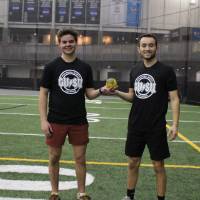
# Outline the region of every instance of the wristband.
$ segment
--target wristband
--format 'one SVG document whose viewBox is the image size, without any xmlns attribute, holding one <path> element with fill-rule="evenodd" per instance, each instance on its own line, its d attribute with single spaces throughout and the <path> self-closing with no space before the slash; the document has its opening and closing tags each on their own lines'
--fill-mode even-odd
<svg viewBox="0 0 200 200">
<path fill-rule="evenodd" d="M 101 89 L 103 88 L 99 88 L 99 94 L 103 94 L 103 91 Z"/>
</svg>

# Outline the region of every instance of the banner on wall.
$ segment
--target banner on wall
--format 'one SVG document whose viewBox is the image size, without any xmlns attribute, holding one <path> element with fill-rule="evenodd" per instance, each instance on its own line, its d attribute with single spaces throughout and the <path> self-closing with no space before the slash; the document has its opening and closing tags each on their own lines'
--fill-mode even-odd
<svg viewBox="0 0 200 200">
<path fill-rule="evenodd" d="M 56 23 L 69 23 L 69 14 L 70 0 L 56 0 Z"/>
<path fill-rule="evenodd" d="M 52 20 L 52 0 L 39 0 L 39 22 L 48 23 L 50 23 Z"/>
<path fill-rule="evenodd" d="M 141 0 L 127 0 L 127 26 L 138 27 L 140 25 L 141 9 Z"/>
<path fill-rule="evenodd" d="M 124 27 L 126 20 L 126 3 L 125 5 L 124 0 L 110 0 L 110 8 L 109 10 L 110 16 L 108 20 L 109 25 L 117 26 L 121 26 L 123 25 Z"/>
<path fill-rule="evenodd" d="M 22 21 L 27 22 L 37 22 L 38 20 L 38 0 L 24 0 L 24 20 Z"/>
<path fill-rule="evenodd" d="M 196 40 L 200 41 L 200 28 L 192 28 L 192 38 L 191 36 L 192 40 Z"/>
<path fill-rule="evenodd" d="M 62 23 L 83 24 L 100 24 L 100 8 L 101 0 L 55 0 L 56 5 L 55 6 L 55 23 Z M 50 23 L 52 20 L 52 8 L 53 0 L 9 0 L 9 21 L 17 22 L 34 23 Z M 122 0 L 117 0 L 121 2 Z"/>
<path fill-rule="evenodd" d="M 23 21 L 22 20 L 22 10 L 23 0 L 9 0 L 9 6 L 8 21 L 19 22 Z"/>
<path fill-rule="evenodd" d="M 85 24 L 86 22 L 85 10 L 86 6 L 86 0 L 71 0 L 71 23 L 74 24 Z"/>
<path fill-rule="evenodd" d="M 87 13 L 86 11 L 87 15 L 86 22 L 88 24 L 99 24 L 100 22 L 100 0 L 87 0 L 87 9 L 86 7 Z"/>
</svg>

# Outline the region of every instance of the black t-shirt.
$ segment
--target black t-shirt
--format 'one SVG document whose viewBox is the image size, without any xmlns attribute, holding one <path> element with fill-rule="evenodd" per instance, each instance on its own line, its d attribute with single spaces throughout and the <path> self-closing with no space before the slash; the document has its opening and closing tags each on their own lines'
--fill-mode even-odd
<svg viewBox="0 0 200 200">
<path fill-rule="evenodd" d="M 50 93 L 49 96 L 49 104 L 48 121 L 51 122 L 65 124 L 83 124 L 87 123 L 85 103 L 85 88 L 93 88 L 93 79 L 91 67 L 87 64 L 76 58 L 73 62 L 68 63 L 64 61 L 60 56 L 54 60 L 46 65 L 43 74 L 41 81 L 41 87 L 48 88 Z"/>
<path fill-rule="evenodd" d="M 172 91 L 177 89 L 177 85 L 176 76 L 172 68 L 161 63 L 159 61 L 150 68 L 146 68 L 143 63 L 139 63 L 135 68 L 133 68 L 130 74 L 130 88 L 134 88 L 134 98 L 132 103 L 132 107 L 129 115 L 128 130 L 150 131 L 164 128 L 166 125 L 166 120 L 165 118 L 168 107 L 168 92 Z"/>
</svg>

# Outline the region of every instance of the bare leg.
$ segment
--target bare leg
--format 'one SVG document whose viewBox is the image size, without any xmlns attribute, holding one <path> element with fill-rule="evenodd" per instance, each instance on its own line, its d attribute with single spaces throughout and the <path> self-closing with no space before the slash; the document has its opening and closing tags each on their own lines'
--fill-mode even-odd
<svg viewBox="0 0 200 200">
<path fill-rule="evenodd" d="M 130 156 L 128 164 L 128 172 L 127 185 L 127 189 L 135 189 L 137 183 L 139 172 L 139 168 L 141 160 L 141 158 L 139 157 L 133 157 L 131 158 Z"/>
<path fill-rule="evenodd" d="M 78 192 L 80 193 L 84 193 L 85 191 L 86 172 L 86 155 L 85 157 L 87 145 L 73 145 L 73 149 L 75 164 L 76 173 L 78 186 Z"/>
<path fill-rule="evenodd" d="M 48 151 L 49 149 L 49 173 L 51 184 L 52 189 L 52 193 L 58 193 L 59 177 L 59 162 L 62 150 L 62 147 L 58 148 L 53 147 L 49 146 Z"/>
<path fill-rule="evenodd" d="M 153 162 L 154 170 L 156 175 L 156 179 L 157 193 L 158 196 L 165 196 L 166 191 L 166 187 L 167 181 L 166 173 L 164 165 L 164 161 L 163 160 L 161 161 L 151 161 Z"/>
</svg>

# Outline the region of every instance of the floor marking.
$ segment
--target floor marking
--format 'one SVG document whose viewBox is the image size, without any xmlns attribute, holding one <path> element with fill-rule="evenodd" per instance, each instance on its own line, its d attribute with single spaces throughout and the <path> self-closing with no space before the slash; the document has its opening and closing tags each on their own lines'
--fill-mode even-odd
<svg viewBox="0 0 200 200">
<path fill-rule="evenodd" d="M 181 104 L 181 107 L 192 107 L 196 108 L 200 106 L 199 105 L 195 105 L 185 104 Z M 199 101 L 199 103 L 200 103 L 200 102 Z"/>
<path fill-rule="evenodd" d="M 96 123 L 100 121 L 98 118 L 100 114 L 96 113 L 89 113 L 88 111 L 87 116 L 88 122 L 91 123 L 93 122 Z M 26 116 L 39 116 L 39 114 L 27 113 L 12 113 L 8 112 L 4 113 L 5 112 L 0 112 L 0 116 L 1 114 L 4 115 L 12 115 L 17 116 L 15 115 Z"/>
<path fill-rule="evenodd" d="M 120 107 L 120 109 L 118 106 L 118 108 L 104 107 L 95 107 L 87 106 L 88 109 L 99 109 L 112 110 L 130 110 L 130 108 L 124 108 Z"/>
<path fill-rule="evenodd" d="M 19 133 L 5 132 L 0 132 L 0 135 L 10 135 L 23 136 L 31 136 L 44 137 L 44 134 L 40 133 L 36 134 L 32 133 Z"/>
<path fill-rule="evenodd" d="M 25 179 L 19 180 L 21 179 L 10 179 L 0 178 L 0 190 L 5 190 L 26 191 L 51 191 L 51 185 L 49 180 L 37 180 L 37 178 L 34 180 L 28 178 L 24 180 Z M 14 165 L 8 164 L 10 165 L 0 165 L 0 171 L 1 173 L 5 173 L 32 174 L 37 174 L 39 175 L 44 174 L 48 175 L 48 166 L 34 165 Z M 63 168 L 61 167 L 59 171 L 59 175 L 74 177 L 74 180 L 60 181 L 59 182 L 59 190 L 64 190 L 77 189 L 76 173 L 74 169 Z M 91 185 L 94 181 L 95 177 L 87 172 L 86 175 L 86 180 L 85 184 L 86 186 Z"/>
<path fill-rule="evenodd" d="M 130 110 L 130 106 L 128 107 L 123 107 L 125 108 L 119 107 L 121 108 L 117 107 L 114 107 L 110 108 L 112 107 L 108 107 L 92 106 L 87 106 L 88 109 L 97 109 L 112 110 Z M 25 104 L 13 103 L 0 103 L 0 105 L 18 105 L 20 106 Z M 186 111 L 182 110 L 184 111 L 180 111 L 180 113 L 189 113 L 200 114 L 200 112 L 196 111 Z M 92 100 L 88 101 L 85 103 L 94 104 L 100 104 L 102 103 L 98 101 L 94 102 L 89 102 Z M 26 104 L 24 105 L 31 106 L 36 106 L 39 104 Z M 168 112 L 172 112 L 169 108 Z"/>
<path fill-rule="evenodd" d="M 44 137 L 44 134 L 42 133 L 21 133 L 5 132 L 0 132 L 0 135 L 8 135 L 23 136 L 33 136 L 40 137 Z M 93 136 L 88 137 L 91 139 L 107 140 L 121 140 L 125 141 L 127 139 L 125 138 L 108 137 L 103 137 Z M 175 140 L 171 141 L 168 142 L 172 143 L 186 143 L 186 141 L 180 140 Z M 191 142 L 196 143 L 200 143 L 200 141 L 192 141 L 191 139 Z"/>
<path fill-rule="evenodd" d="M 24 100 L 37 101 L 40 99 L 36 98 L 38 99 L 31 98 L 27 98 L 13 97 L 8 98 L 10 97 L 8 97 L 4 98 L 6 97 L 2 98 L 1 96 L 1 99 L 5 100 L 3 99 L 8 99 L 15 100 L 13 99 L 18 100 Z"/>
<path fill-rule="evenodd" d="M 4 112 L 0 112 L 0 115 L 13 115 L 28 116 L 39 116 L 39 114 L 29 113 L 18 113 Z M 119 120 L 128 120 L 128 118 L 126 117 L 107 117 L 95 116 L 96 119 L 101 119 L 112 120 L 116 120 L 114 119 Z M 179 122 L 188 123 L 200 123 L 200 121 L 188 120 L 179 120 Z M 172 121 L 171 119 L 167 120 L 169 119 L 166 120 L 170 122 L 171 121 Z M 89 113 L 88 113 L 89 115 L 91 114 Z M 93 117 L 92 115 L 91 118 Z"/>
<path fill-rule="evenodd" d="M 200 153 L 200 147 L 192 142 L 192 141 L 183 135 L 179 132 L 178 133 L 178 137 L 185 141 L 187 143 L 194 149 L 198 152 Z M 167 123 L 166 127 L 168 128 L 172 127 L 171 126 L 170 127 Z"/>
<path fill-rule="evenodd" d="M 24 198 L 18 198 L 4 197 L 0 197 L 0 200 L 46 200 L 44 199 L 38 199 Z"/>
<path fill-rule="evenodd" d="M 184 110 L 186 111 L 182 110 L 184 111 L 180 111 L 180 113 L 191 113 L 200 114 L 200 112 L 196 111 L 188 111 Z M 173 112 L 170 110 L 168 110 L 168 112 Z"/>
<path fill-rule="evenodd" d="M 0 112 L 0 115 L 14 115 L 27 116 L 39 116 L 39 114 L 29 113 L 13 113 L 9 112 L 9 113 L 4 112 Z"/>
<path fill-rule="evenodd" d="M 0 160 L 3 161 L 14 161 L 23 162 L 40 163 L 47 163 L 50 161 L 43 159 L 34 159 L 26 158 L 8 157 L 0 157 Z M 114 162 L 104 162 L 90 161 L 86 161 L 87 165 L 96 165 L 113 166 L 128 166 L 128 163 Z M 174 168 L 191 169 L 200 169 L 200 165 L 180 165 L 166 164 L 164 165 L 168 168 Z M 74 161 L 72 161 L 60 160 L 60 163 L 65 164 L 74 164 Z M 152 167 L 152 164 L 146 164 L 142 163 L 141 166 L 144 167 Z"/>
<path fill-rule="evenodd" d="M 23 105 L 25 104 L 13 103 L 0 103 L 0 105 Z M 36 104 L 31 104 L 32 105 L 38 105 Z M 30 105 L 30 104 L 26 104 L 26 105 Z"/>
</svg>

